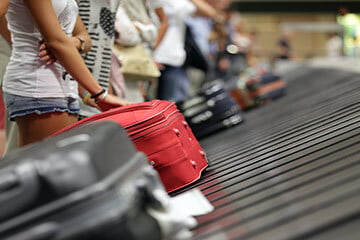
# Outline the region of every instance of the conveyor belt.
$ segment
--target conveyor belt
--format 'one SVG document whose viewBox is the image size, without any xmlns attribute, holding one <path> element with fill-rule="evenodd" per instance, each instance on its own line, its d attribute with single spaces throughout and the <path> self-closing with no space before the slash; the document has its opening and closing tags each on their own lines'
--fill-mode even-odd
<svg viewBox="0 0 360 240">
<path fill-rule="evenodd" d="M 271 104 L 246 112 L 245 123 L 200 140 L 207 153 L 210 165 L 203 177 L 193 185 L 178 192 L 183 192 L 193 188 L 199 188 L 215 208 L 213 212 L 198 218 L 199 225 L 193 231 L 195 239 L 209 239 L 213 240 L 236 239 L 360 239 L 360 76 L 354 73 L 329 69 L 304 67 L 285 77 L 288 82 L 287 95 Z"/>
</svg>

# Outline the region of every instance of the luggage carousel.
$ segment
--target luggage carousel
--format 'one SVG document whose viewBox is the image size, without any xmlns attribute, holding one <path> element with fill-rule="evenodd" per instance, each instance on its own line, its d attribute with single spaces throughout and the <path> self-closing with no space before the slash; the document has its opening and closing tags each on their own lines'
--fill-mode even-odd
<svg viewBox="0 0 360 240">
<path fill-rule="evenodd" d="M 335 69 L 303 66 L 283 76 L 288 84 L 286 96 L 267 105 L 249 111 L 244 114 L 244 123 L 201 139 L 201 144 L 207 152 L 210 166 L 198 182 L 174 194 L 174 195 L 198 187 L 215 208 L 213 212 L 197 218 L 199 224 L 193 231 L 194 239 L 228 240 L 233 239 L 359 239 L 360 231 L 360 75 L 352 72 Z"/>
</svg>

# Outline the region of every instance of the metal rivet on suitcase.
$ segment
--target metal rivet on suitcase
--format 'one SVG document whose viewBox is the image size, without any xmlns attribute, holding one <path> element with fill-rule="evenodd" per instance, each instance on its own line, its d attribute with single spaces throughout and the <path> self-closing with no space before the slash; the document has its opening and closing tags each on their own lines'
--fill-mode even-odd
<svg viewBox="0 0 360 240">
<path fill-rule="evenodd" d="M 190 160 L 190 162 L 192 165 L 195 170 L 197 166 L 197 163 L 195 162 L 196 161 Z"/>
<path fill-rule="evenodd" d="M 199 150 L 199 152 L 205 159 L 206 156 L 205 152 L 201 150 Z"/>
<path fill-rule="evenodd" d="M 192 141 L 193 140 L 192 137 L 189 137 L 189 140 Z"/>
<path fill-rule="evenodd" d="M 155 165 L 155 161 L 150 161 L 151 166 L 152 165 Z"/>
<path fill-rule="evenodd" d="M 187 122 L 183 120 L 182 122 L 185 127 L 187 128 L 188 127 L 188 123 Z"/>
<path fill-rule="evenodd" d="M 180 131 L 177 129 L 175 128 L 173 129 L 176 135 L 179 136 L 180 136 Z"/>
</svg>

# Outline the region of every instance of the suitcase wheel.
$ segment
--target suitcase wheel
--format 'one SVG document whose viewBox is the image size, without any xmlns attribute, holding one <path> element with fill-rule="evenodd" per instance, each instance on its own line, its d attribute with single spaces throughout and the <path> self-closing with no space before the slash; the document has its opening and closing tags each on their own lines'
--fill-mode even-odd
<svg viewBox="0 0 360 240">
<path fill-rule="evenodd" d="M 197 163 L 195 161 L 191 160 L 190 161 L 190 162 L 194 169 L 198 168 L 197 167 Z"/>
<path fill-rule="evenodd" d="M 180 136 L 180 132 L 179 129 L 174 128 L 173 131 L 175 132 L 176 136 L 180 137 L 178 136 Z"/>
<path fill-rule="evenodd" d="M 206 155 L 204 151 L 203 150 L 199 150 L 200 155 L 204 158 L 206 158 Z"/>
</svg>

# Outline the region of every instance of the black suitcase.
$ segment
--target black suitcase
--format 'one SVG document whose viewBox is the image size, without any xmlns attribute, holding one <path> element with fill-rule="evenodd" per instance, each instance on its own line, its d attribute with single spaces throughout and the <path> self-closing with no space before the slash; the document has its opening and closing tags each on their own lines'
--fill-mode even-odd
<svg viewBox="0 0 360 240">
<path fill-rule="evenodd" d="M 219 80 L 205 84 L 202 88 L 196 95 L 183 101 L 176 103 L 191 128 L 195 136 L 199 138 L 206 136 L 219 130 L 239 124 L 243 121 L 243 117 L 242 112 L 238 104 L 234 100 L 226 88 L 223 82 Z"/>
<path fill-rule="evenodd" d="M 153 212 L 166 213 L 166 200 L 168 196 L 163 187 L 156 172 L 147 162 L 146 156 L 142 153 L 137 151 L 123 128 L 114 122 L 98 122 L 85 125 L 21 149 L 1 160 L 0 179 L 0 239 L 13 240 L 80 240 L 151 239 L 155 240 L 162 239 L 163 235 L 160 223 Z"/>
</svg>

